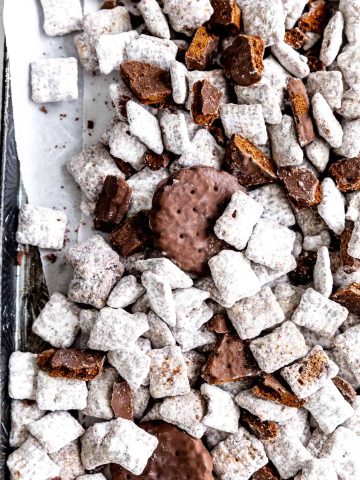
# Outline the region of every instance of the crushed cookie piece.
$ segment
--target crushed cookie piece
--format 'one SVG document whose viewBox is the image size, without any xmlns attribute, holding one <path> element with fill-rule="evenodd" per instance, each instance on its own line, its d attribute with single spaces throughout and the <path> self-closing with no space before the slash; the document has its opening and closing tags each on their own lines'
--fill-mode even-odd
<svg viewBox="0 0 360 480">
<path fill-rule="evenodd" d="M 242 408 L 241 415 L 241 419 L 249 429 L 255 436 L 261 440 L 270 440 L 278 436 L 280 430 L 278 424 L 274 421 L 261 421 L 258 417 L 243 409 Z"/>
<path fill-rule="evenodd" d="M 290 407 L 301 408 L 305 404 L 304 400 L 300 399 L 286 388 L 284 386 L 277 378 L 270 374 L 263 374 L 260 379 L 256 386 L 252 387 L 252 392 L 256 397 L 271 401 Z"/>
<path fill-rule="evenodd" d="M 348 251 L 348 247 L 353 231 L 353 227 L 347 228 L 341 233 L 340 238 L 340 256 L 341 264 L 343 268 L 346 273 L 350 273 L 360 269 L 360 260 L 353 257 L 349 255 Z"/>
<path fill-rule="evenodd" d="M 107 175 L 95 207 L 95 218 L 94 222 L 95 226 L 100 226 L 104 224 L 120 224 L 126 213 L 129 207 L 132 192 L 131 188 L 123 178 L 110 175 Z"/>
<path fill-rule="evenodd" d="M 219 116 L 219 110 L 223 94 L 210 82 L 206 80 L 202 80 L 195 83 L 193 87 L 193 102 L 191 108 L 192 116 L 195 123 L 199 125 L 211 125 Z"/>
<path fill-rule="evenodd" d="M 123 382 L 114 383 L 112 392 L 111 401 L 111 406 L 114 412 L 115 418 L 124 418 L 129 420 L 133 420 L 133 401 L 131 389 L 129 385 L 126 381 L 121 381 Z"/>
<path fill-rule="evenodd" d="M 185 61 L 186 65 L 189 70 L 206 70 L 210 66 L 213 56 L 215 55 L 218 43 L 218 37 L 214 35 L 207 32 L 206 28 L 203 26 L 197 30 L 185 55 Z"/>
<path fill-rule="evenodd" d="M 111 244 L 118 250 L 121 255 L 126 257 L 142 250 L 146 249 L 149 244 L 151 238 L 151 234 L 149 229 L 148 216 L 147 212 L 141 211 L 126 220 L 122 226 L 111 234 L 109 238 Z"/>
<path fill-rule="evenodd" d="M 328 22 L 330 18 L 330 12 L 325 0 L 315 0 L 310 3 L 309 7 L 309 11 L 305 13 L 300 17 L 299 24 L 300 29 L 305 32 L 310 32 L 323 33 Z"/>
<path fill-rule="evenodd" d="M 287 194 L 294 205 L 298 209 L 307 208 L 319 204 L 322 197 L 320 184 L 317 178 L 312 171 L 306 168 L 296 167 L 281 167 L 278 171 L 278 175 L 284 187 Z"/>
<path fill-rule="evenodd" d="M 360 156 L 353 158 L 345 158 L 341 160 L 337 161 L 330 166 L 329 170 L 329 174 L 334 178 L 337 188 L 343 192 L 346 192 L 356 190 L 360 190 Z"/>
<path fill-rule="evenodd" d="M 310 112 L 310 102 L 304 84 L 301 79 L 288 78 L 287 83 L 287 89 L 295 123 L 298 138 L 300 146 L 303 147 L 311 143 L 315 138 L 314 128 Z"/>
<path fill-rule="evenodd" d="M 287 30 L 285 34 L 284 41 L 293 48 L 297 50 L 303 47 L 307 39 L 306 34 L 299 28 L 297 27 L 290 30 Z"/>
<path fill-rule="evenodd" d="M 338 290 L 331 296 L 331 300 L 338 303 L 348 309 L 352 313 L 359 315 L 360 313 L 360 283 L 353 283 Z"/>
<path fill-rule="evenodd" d="M 149 168 L 151 170 L 158 170 L 162 168 L 166 168 L 169 165 L 170 161 L 170 154 L 167 153 L 157 154 L 150 150 L 148 150 L 145 154 L 144 159 L 146 164 Z"/>
<path fill-rule="evenodd" d="M 236 35 L 240 30 L 241 11 L 235 0 L 211 0 L 211 4 L 214 10 L 214 12 L 209 22 L 211 29 L 217 32 L 221 33 L 225 33 L 229 35 Z"/>
</svg>

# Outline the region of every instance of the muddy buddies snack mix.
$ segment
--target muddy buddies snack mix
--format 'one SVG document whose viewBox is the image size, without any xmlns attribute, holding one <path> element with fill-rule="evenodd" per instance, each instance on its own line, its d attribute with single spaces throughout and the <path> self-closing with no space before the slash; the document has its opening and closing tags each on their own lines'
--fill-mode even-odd
<svg viewBox="0 0 360 480">
<path fill-rule="evenodd" d="M 32 332 L 46 343 L 37 351 L 18 350 L 10 356 L 8 393 L 12 400 L 9 469 L 13 480 L 281 480 L 360 480 L 360 390 L 360 33 L 360 0 L 175 0 L 107 1 L 83 17 L 79 0 L 42 0 L 45 33 L 52 36 L 78 31 L 74 40 L 80 63 L 98 81 L 105 76 L 113 106 L 106 102 L 114 118 L 101 139 L 97 138 L 67 160 L 67 170 L 83 194 L 82 211 L 89 219 L 76 244 L 66 245 L 66 260 L 74 269 L 67 293 L 54 291 L 32 325 Z M 77 62 L 73 57 L 35 60 L 31 67 L 32 98 L 36 102 L 68 101 L 77 98 Z M 17 242 L 61 251 L 64 243 L 67 219 L 60 206 L 49 209 L 26 204 L 20 209 Z"/>
</svg>

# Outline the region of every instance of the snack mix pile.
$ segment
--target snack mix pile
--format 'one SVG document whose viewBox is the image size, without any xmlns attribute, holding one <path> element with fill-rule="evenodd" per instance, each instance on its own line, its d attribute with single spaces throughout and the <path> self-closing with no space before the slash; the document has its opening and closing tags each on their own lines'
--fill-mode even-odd
<svg viewBox="0 0 360 480">
<path fill-rule="evenodd" d="M 11 453 L 7 462 L 13 480 L 133 480 L 138 479 L 161 480 L 360 480 L 360 472 L 360 344 L 360 0 L 143 0 L 134 3 L 110 0 L 83 18 L 80 0 L 42 0 L 45 33 L 52 36 L 78 31 L 75 41 L 81 66 L 95 75 L 119 72 L 118 83 L 110 85 L 115 117 L 101 141 L 68 160 L 68 170 L 83 192 L 82 212 L 94 218 L 95 235 L 68 249 L 67 260 L 75 270 L 66 295 L 55 292 L 31 327 L 49 346 L 42 353 L 13 352 L 9 365 L 9 394 L 12 399 Z M 40 103 L 77 99 L 78 59 L 57 58 L 37 61 L 31 65 L 32 99 Z M 27 205 L 20 210 L 17 242 L 52 249 L 62 249 L 67 220 L 64 212 Z"/>
</svg>

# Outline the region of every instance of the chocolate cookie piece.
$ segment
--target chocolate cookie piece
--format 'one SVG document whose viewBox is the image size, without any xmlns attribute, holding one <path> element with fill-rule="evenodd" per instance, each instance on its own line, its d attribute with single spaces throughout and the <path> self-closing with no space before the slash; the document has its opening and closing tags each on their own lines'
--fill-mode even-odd
<svg viewBox="0 0 360 480">
<path fill-rule="evenodd" d="M 101 9 L 112 9 L 117 7 L 118 5 L 118 4 L 117 0 L 106 0 L 102 5 L 100 8 Z"/>
<path fill-rule="evenodd" d="M 124 173 L 126 179 L 136 173 L 136 171 L 129 163 L 115 157 L 112 157 L 117 166 L 122 173 Z"/>
<path fill-rule="evenodd" d="M 234 192 L 241 188 L 234 176 L 211 167 L 193 167 L 176 172 L 160 183 L 153 197 L 153 206 L 150 216 L 150 225 L 153 232 L 155 246 L 167 257 L 174 261 L 184 271 L 199 274 L 206 272 L 208 268 L 207 262 L 213 256 L 219 253 L 226 245 L 213 234 L 213 227 Z"/>
<path fill-rule="evenodd" d="M 206 363 L 203 368 L 202 376 L 209 384 L 218 384 L 230 382 L 235 382 L 249 377 L 253 377 L 260 374 L 260 370 L 254 359 L 247 343 L 241 340 L 237 335 L 224 334 L 217 342 Z"/>
<path fill-rule="evenodd" d="M 343 192 L 346 192 L 356 190 L 360 190 L 360 156 L 353 158 L 347 158 L 337 161 L 330 166 L 329 171 L 330 174 L 334 179 L 338 188 Z"/>
<path fill-rule="evenodd" d="M 232 329 L 229 321 L 225 315 L 218 314 L 213 316 L 211 320 L 208 321 L 206 325 L 207 329 L 214 333 L 219 334 L 223 334 L 230 333 Z"/>
<path fill-rule="evenodd" d="M 224 33 L 228 35 L 236 35 L 240 31 L 241 11 L 235 0 L 210 0 L 213 8 L 214 12 L 210 19 L 209 24 L 212 30 L 220 33 Z"/>
<path fill-rule="evenodd" d="M 192 117 L 195 123 L 201 125 L 211 125 L 215 119 L 219 117 L 219 110 L 221 101 L 223 94 L 210 82 L 206 80 L 202 80 L 195 83 L 193 87 L 193 102 L 191 108 Z"/>
<path fill-rule="evenodd" d="M 106 178 L 97 202 L 95 210 L 95 219 L 94 221 L 95 225 L 110 224 L 120 224 L 126 213 L 129 207 L 132 191 L 132 190 L 123 178 L 109 175 Z"/>
<path fill-rule="evenodd" d="M 207 32 L 206 28 L 203 26 L 197 30 L 185 55 L 185 61 L 186 65 L 189 70 L 206 70 L 209 66 L 216 52 L 218 44 L 218 37 L 214 35 Z"/>
<path fill-rule="evenodd" d="M 357 315 L 360 315 L 360 283 L 353 283 L 340 289 L 331 296 L 331 300 L 335 301 L 345 307 L 351 312 Z"/>
<path fill-rule="evenodd" d="M 233 135 L 227 145 L 225 153 L 225 168 L 233 175 L 237 178 L 240 184 L 246 187 L 255 186 L 276 182 L 277 178 L 271 159 L 253 144 L 241 136 L 239 135 Z"/>
<path fill-rule="evenodd" d="M 316 252 L 308 252 L 304 251 L 296 258 L 297 265 L 294 271 L 289 272 L 288 276 L 291 283 L 296 286 L 301 285 L 305 285 L 313 280 L 313 273 L 316 261 L 317 256 Z"/>
<path fill-rule="evenodd" d="M 126 84 L 142 104 L 160 104 L 164 102 L 170 97 L 172 92 L 170 76 L 169 72 L 154 65 L 151 65 L 143 62 L 131 61 L 126 61 L 121 64 L 120 69 L 120 73 L 122 78 Z"/>
<path fill-rule="evenodd" d="M 313 141 L 315 137 L 314 127 L 310 113 L 310 103 L 304 84 L 301 79 L 288 78 L 287 83 L 287 89 L 295 123 L 297 133 L 300 146 L 304 147 Z"/>
<path fill-rule="evenodd" d="M 170 155 L 167 153 L 157 154 L 150 150 L 145 153 L 144 159 L 146 164 L 149 168 L 149 169 L 154 171 L 162 168 L 166 168 L 169 165 L 170 161 Z"/>
<path fill-rule="evenodd" d="M 337 376 L 332 379 L 332 380 L 335 385 L 348 403 L 352 404 L 354 400 L 355 400 L 357 395 L 355 390 L 350 383 L 341 377 Z"/>
<path fill-rule="evenodd" d="M 57 377 L 89 381 L 96 377 L 102 370 L 105 359 L 105 357 L 102 353 L 88 350 L 78 350 L 73 348 L 56 350 L 54 349 L 46 350 L 38 355 L 38 364 L 40 369 L 46 371 L 51 377 Z"/>
<path fill-rule="evenodd" d="M 280 429 L 277 423 L 273 421 L 261 421 L 260 418 L 243 409 L 241 411 L 241 420 L 246 426 L 255 436 L 261 440 L 269 440 L 273 439 L 277 437 L 280 431 Z"/>
<path fill-rule="evenodd" d="M 318 57 L 311 55 L 307 55 L 308 63 L 309 68 L 311 73 L 319 71 L 324 71 L 326 70 L 326 66 L 325 65 Z"/>
<path fill-rule="evenodd" d="M 249 86 L 260 81 L 263 73 L 263 58 L 265 45 L 263 39 L 257 36 L 245 35 L 238 35 L 230 46 L 226 48 L 221 57 L 221 61 L 226 76 L 232 80 L 237 84 L 243 86 Z"/>
<path fill-rule="evenodd" d="M 145 469 L 141 475 L 134 475 L 119 465 L 112 464 L 111 468 L 112 480 L 118 480 L 205 480 L 214 480 L 212 473 L 212 459 L 210 454 L 203 444 L 201 440 L 192 437 L 183 431 L 172 425 L 162 422 L 145 422 L 138 425 L 150 434 L 156 436 L 159 441 L 158 446 L 149 460 Z"/>
<path fill-rule="evenodd" d="M 115 418 L 122 418 L 130 420 L 133 420 L 133 402 L 132 393 L 129 384 L 125 381 L 121 381 L 123 382 L 114 383 L 113 386 L 111 401 L 111 406 L 114 412 Z"/>
<path fill-rule="evenodd" d="M 275 468 L 271 464 L 267 464 L 256 472 L 255 472 L 251 478 L 253 480 L 280 480 L 280 477 L 278 473 Z"/>
<path fill-rule="evenodd" d="M 228 140 L 225 134 L 225 131 L 222 123 L 220 118 L 217 118 L 212 124 L 207 127 L 207 130 L 212 134 L 216 141 L 220 146 L 225 147 L 227 144 Z"/>
<path fill-rule="evenodd" d="M 295 49 L 299 49 L 302 48 L 306 41 L 306 35 L 302 30 L 297 27 L 290 30 L 286 31 L 284 38 L 285 43 L 286 43 Z"/>
<path fill-rule="evenodd" d="M 341 264 L 343 268 L 346 273 L 350 273 L 360 269 L 360 260 L 352 257 L 348 253 L 348 245 L 352 235 L 353 228 L 346 228 L 340 236 L 340 256 Z"/>
<path fill-rule="evenodd" d="M 283 167 L 278 169 L 278 176 L 285 189 L 286 192 L 291 201 L 297 209 L 307 208 L 319 204 L 322 197 L 320 184 L 317 178 L 312 171 L 306 168 L 296 167 L 292 167 Z"/>
<path fill-rule="evenodd" d="M 277 403 L 291 407 L 300 408 L 305 404 L 305 400 L 302 400 L 285 388 L 283 384 L 272 375 L 268 374 L 263 374 L 258 384 L 252 388 L 252 392 L 256 397 L 264 399 L 273 401 Z"/>
<path fill-rule="evenodd" d="M 323 33 L 324 30 L 330 18 L 330 13 L 329 9 L 326 4 L 325 0 L 317 0 L 309 2 L 309 11 L 303 14 L 300 18 L 299 23 L 299 27 L 302 31 L 306 32 L 310 32 Z"/>
<path fill-rule="evenodd" d="M 124 224 L 118 229 L 113 232 L 109 237 L 110 243 L 119 251 L 120 255 L 127 257 L 128 256 L 145 249 L 149 246 L 151 239 L 151 234 L 149 226 L 148 212 L 143 211 L 125 220 Z"/>
</svg>

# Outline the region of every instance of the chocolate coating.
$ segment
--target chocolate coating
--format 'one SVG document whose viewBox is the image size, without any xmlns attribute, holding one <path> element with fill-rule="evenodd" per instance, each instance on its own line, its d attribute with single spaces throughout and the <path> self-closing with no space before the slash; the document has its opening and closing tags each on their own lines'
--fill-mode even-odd
<svg viewBox="0 0 360 480">
<path fill-rule="evenodd" d="M 219 117 L 219 110 L 222 94 L 212 83 L 206 80 L 202 80 L 195 83 L 193 87 L 193 102 L 191 108 L 192 116 L 195 123 L 201 125 L 211 125 L 215 119 Z"/>
<path fill-rule="evenodd" d="M 277 423 L 273 421 L 261 421 L 258 417 L 243 409 L 242 408 L 241 415 L 241 420 L 255 436 L 261 440 L 269 440 L 273 439 L 277 437 L 280 431 L 280 429 Z"/>
<path fill-rule="evenodd" d="M 286 191 L 286 192 L 294 206 L 299 209 L 311 207 L 320 203 L 322 196 L 320 183 L 312 171 L 306 168 L 296 167 L 283 167 L 278 170 L 278 175 Z"/>
<path fill-rule="evenodd" d="M 222 33 L 230 34 L 234 35 L 238 33 L 240 29 L 241 11 L 235 0 L 211 0 L 211 4 L 214 10 L 214 12 L 209 22 L 212 30 Z"/>
<path fill-rule="evenodd" d="M 252 392 L 256 397 L 264 399 L 273 401 L 277 403 L 291 407 L 300 408 L 305 404 L 305 400 L 302 400 L 285 388 L 283 384 L 278 381 L 273 375 L 267 374 L 263 374 L 257 385 L 253 387 Z"/>
<path fill-rule="evenodd" d="M 304 251 L 296 258 L 297 264 L 296 269 L 288 273 L 290 281 L 293 285 L 305 285 L 313 280 L 313 274 L 314 268 L 316 261 L 317 256 L 316 252 L 308 252 Z"/>
<path fill-rule="evenodd" d="M 125 215 L 129 207 L 132 191 L 130 187 L 123 178 L 114 176 L 107 176 L 104 183 L 95 208 L 95 224 L 119 224 Z"/>
<path fill-rule="evenodd" d="M 348 403 L 352 404 L 354 400 L 355 400 L 357 395 L 355 390 L 350 383 L 346 381 L 346 380 L 339 376 L 335 376 L 332 380 L 335 385 Z"/>
<path fill-rule="evenodd" d="M 288 78 L 287 83 L 287 89 L 292 109 L 297 133 L 300 146 L 305 146 L 311 143 L 315 139 L 315 135 L 313 123 L 310 113 L 310 102 L 304 84 L 301 79 Z"/>
<path fill-rule="evenodd" d="M 220 252 L 226 245 L 213 234 L 213 226 L 229 201 L 233 193 L 241 188 L 235 177 L 225 172 L 217 170 L 211 167 L 195 167 L 178 171 L 160 183 L 153 198 L 153 205 L 150 217 L 150 225 L 154 235 L 154 242 L 156 246 L 164 255 L 172 260 L 183 270 L 197 274 L 207 272 L 207 263 L 210 258 Z"/>
<path fill-rule="evenodd" d="M 341 233 L 340 238 L 340 256 L 341 264 L 345 272 L 350 273 L 359 269 L 360 269 L 360 260 L 352 257 L 348 253 L 348 245 L 352 235 L 353 227 L 347 228 Z"/>
<path fill-rule="evenodd" d="M 125 220 L 124 224 L 110 235 L 109 239 L 111 244 L 118 250 L 121 255 L 126 257 L 144 249 L 149 245 L 151 234 L 148 222 L 148 216 L 147 212 L 143 211 Z"/>
<path fill-rule="evenodd" d="M 335 301 L 348 309 L 352 313 L 359 315 L 360 313 L 360 283 L 353 283 L 340 289 L 331 296 L 331 300 Z"/>
<path fill-rule="evenodd" d="M 150 434 L 156 436 L 159 441 L 158 446 L 149 460 L 144 472 L 140 475 L 134 475 L 118 465 L 112 464 L 111 468 L 112 480 L 213 480 L 212 469 L 212 460 L 210 454 L 204 446 L 201 440 L 193 438 L 183 431 L 172 425 L 162 422 L 145 422 L 138 425 Z"/>
<path fill-rule="evenodd" d="M 338 188 L 342 191 L 345 192 L 357 190 L 360 190 L 360 156 L 353 158 L 346 158 L 338 161 L 332 164 L 329 169 L 329 173 L 334 179 Z"/>
<path fill-rule="evenodd" d="M 220 334 L 230 333 L 232 329 L 229 321 L 225 315 L 218 314 L 213 316 L 211 320 L 208 321 L 206 325 L 207 329 L 213 332 L 213 333 Z"/>
<path fill-rule="evenodd" d="M 113 388 L 111 400 L 111 406 L 114 412 L 115 418 L 122 418 L 130 420 L 134 419 L 133 418 L 133 404 L 132 393 L 129 384 L 125 381 L 121 381 L 123 382 L 114 383 Z"/>
<path fill-rule="evenodd" d="M 270 464 L 267 464 L 256 472 L 255 472 L 251 478 L 253 480 L 280 480 L 280 477 L 274 466 Z"/>
</svg>

